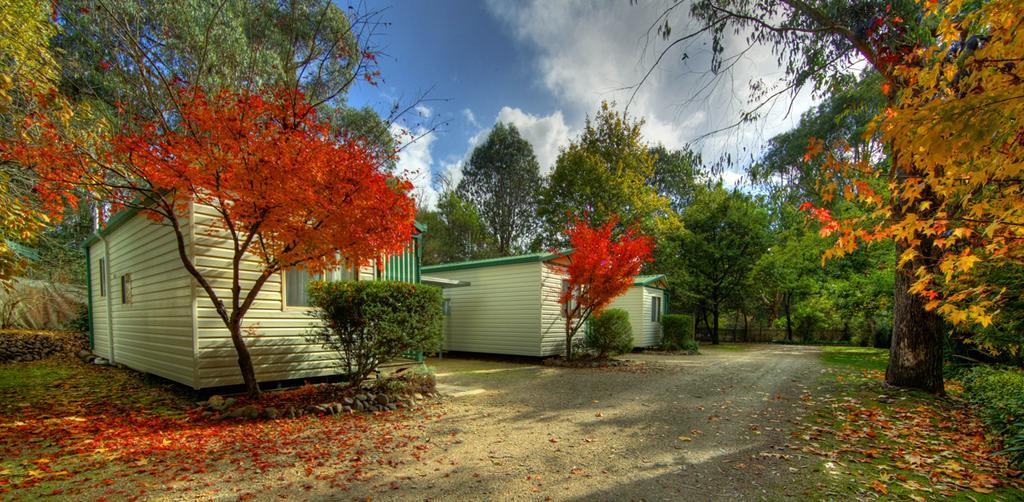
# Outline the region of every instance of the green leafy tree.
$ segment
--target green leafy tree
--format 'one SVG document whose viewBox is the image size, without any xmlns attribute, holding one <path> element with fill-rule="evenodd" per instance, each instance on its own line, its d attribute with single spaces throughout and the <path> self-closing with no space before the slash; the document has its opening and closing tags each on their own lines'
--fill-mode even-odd
<svg viewBox="0 0 1024 502">
<path fill-rule="evenodd" d="M 700 319 L 710 333 L 714 345 L 719 342 L 718 326 L 721 315 L 738 294 L 747 294 L 741 287 L 767 246 L 768 232 L 768 214 L 751 196 L 735 190 L 727 190 L 719 185 L 698 191 L 692 203 L 682 215 L 683 228 L 675 239 L 676 262 L 688 271 L 683 292 L 697 310 Z"/>
<path fill-rule="evenodd" d="M 60 68 L 51 48 L 51 40 L 58 34 L 58 28 L 50 19 L 52 11 L 49 3 L 36 0 L 6 0 L 0 12 L 0 139 L 20 134 L 20 119 L 38 109 L 32 96 L 38 93 L 46 93 L 55 89 Z M 9 279 L 23 271 L 25 262 L 15 250 L 19 244 L 34 244 L 47 225 L 48 217 L 27 201 L 31 199 L 31 183 L 25 183 L 17 165 L 0 161 L 0 286 L 6 285 Z M 0 158 L 5 153 L 0 147 Z"/>
<path fill-rule="evenodd" d="M 550 239 L 561 239 L 561 231 L 571 223 L 572 215 L 584 215 L 591 225 L 600 226 L 617 216 L 623 226 L 639 226 L 645 233 L 652 234 L 661 226 L 674 219 L 668 199 L 660 195 L 651 182 L 655 175 L 655 157 L 641 135 L 642 121 L 635 121 L 613 110 L 611 104 L 604 102 L 595 117 L 587 119 L 584 132 L 559 155 L 547 185 L 542 193 L 537 212 L 544 221 L 545 234 Z M 565 244 L 562 239 L 548 244 Z"/>
<path fill-rule="evenodd" d="M 530 143 L 522 138 L 514 125 L 499 122 L 489 134 L 485 141 L 474 149 L 464 169 L 457 191 L 462 198 L 476 207 L 485 226 L 494 239 L 497 255 L 506 256 L 523 252 L 535 238 L 539 227 L 537 216 L 537 200 L 542 184 L 538 163 Z"/>
<path fill-rule="evenodd" d="M 789 231 L 775 240 L 754 266 L 752 273 L 752 281 L 762 300 L 776 318 L 784 319 L 787 340 L 793 340 L 793 311 L 796 304 L 814 292 L 821 279 L 822 271 L 820 264 L 820 256 L 824 248 L 824 240 L 814 234 L 796 231 Z"/>
<path fill-rule="evenodd" d="M 91 99 L 152 118 L 166 102 L 173 101 L 174 82 L 183 82 L 212 91 L 223 89 L 255 89 L 270 86 L 301 89 L 316 108 L 345 106 L 346 93 L 357 78 L 376 76 L 374 57 L 360 43 L 366 43 L 366 35 L 358 37 L 368 18 L 354 11 L 349 14 L 329 0 L 299 0 L 283 2 L 272 0 L 225 0 L 214 2 L 199 0 L 157 0 L 145 3 L 135 0 L 64 0 L 57 3 L 65 35 L 58 41 L 65 58 L 64 86 L 71 98 Z"/>
<path fill-rule="evenodd" d="M 670 150 L 661 145 L 650 148 L 650 152 L 654 159 L 654 171 L 650 183 L 656 190 L 658 194 L 668 200 L 672 209 L 679 214 L 691 203 L 695 194 L 700 188 L 708 186 L 709 179 L 708 172 L 703 168 L 701 158 L 699 154 L 687 148 L 678 150 Z"/>
<path fill-rule="evenodd" d="M 420 210 L 417 219 L 428 227 L 424 239 L 423 261 L 424 265 L 455 262 L 492 257 L 494 256 L 494 237 L 489 232 L 475 207 L 452 190 L 446 190 L 439 198 L 436 210 Z"/>
</svg>

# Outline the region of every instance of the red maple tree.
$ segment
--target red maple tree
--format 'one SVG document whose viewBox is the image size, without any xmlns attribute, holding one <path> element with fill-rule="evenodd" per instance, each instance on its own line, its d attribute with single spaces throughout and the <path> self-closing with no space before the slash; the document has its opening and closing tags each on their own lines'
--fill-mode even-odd
<svg viewBox="0 0 1024 502">
<path fill-rule="evenodd" d="M 568 279 L 559 298 L 565 316 L 566 360 L 572 360 L 572 340 L 592 314 L 599 312 L 606 307 L 616 298 L 628 290 L 644 264 L 652 261 L 653 241 L 650 237 L 638 234 L 634 228 L 627 229 L 617 237 L 613 236 L 618 220 L 614 218 L 601 227 L 593 228 L 586 221 L 578 220 L 565 231 L 573 250 L 568 256 L 570 263 L 567 271 Z"/>
<path fill-rule="evenodd" d="M 390 174 L 385 166 L 393 153 L 345 132 L 333 131 L 298 90 L 280 89 L 265 92 L 225 91 L 209 96 L 199 88 L 179 88 L 173 120 L 161 119 L 105 139 L 109 148 L 100 154 L 81 147 L 61 134 L 58 127 L 40 119 L 30 125 L 35 134 L 4 149 L 5 157 L 31 169 L 39 176 L 37 191 L 43 201 L 55 202 L 72 197 L 83 188 L 99 196 L 114 209 L 137 208 L 152 219 L 167 224 L 175 232 L 180 261 L 207 295 L 230 333 L 248 394 L 258 397 L 259 389 L 243 332 L 243 319 L 267 280 L 284 269 L 299 266 L 316 273 L 343 265 L 355 267 L 403 250 L 411 238 L 416 206 L 408 194 L 412 184 Z M 197 267 L 187 251 L 185 223 L 190 203 L 210 206 L 218 214 L 212 233 L 228 238 L 232 246 L 229 294 L 214 286 L 204 270 Z M 242 263 L 254 256 L 260 265 L 254 276 Z"/>
</svg>

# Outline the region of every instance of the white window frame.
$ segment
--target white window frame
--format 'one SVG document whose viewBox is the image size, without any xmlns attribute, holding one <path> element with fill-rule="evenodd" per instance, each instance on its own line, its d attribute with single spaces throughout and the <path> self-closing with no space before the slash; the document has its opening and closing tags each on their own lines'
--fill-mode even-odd
<svg viewBox="0 0 1024 502">
<path fill-rule="evenodd" d="M 563 319 L 568 317 L 570 311 L 572 311 L 575 307 L 575 294 L 573 294 L 573 298 L 568 302 L 560 305 L 560 314 Z M 559 299 L 565 294 L 570 287 L 570 283 L 569 279 L 563 278 L 561 281 L 561 285 Z"/>
<path fill-rule="evenodd" d="M 288 270 L 283 270 L 279 271 L 281 287 L 280 289 L 281 301 L 281 311 L 311 311 L 313 307 L 306 305 L 289 305 L 287 302 L 287 274 Z M 357 268 L 353 267 L 349 268 L 343 267 L 339 267 L 338 269 L 328 272 L 328 280 L 359 280 L 359 273 Z M 350 277 L 347 279 L 341 276 L 346 269 L 349 273 Z M 321 273 L 312 275 L 319 280 L 325 275 Z M 294 270 L 295 268 L 289 269 Z"/>
<path fill-rule="evenodd" d="M 120 281 L 121 305 L 132 305 L 132 285 L 131 274 L 126 272 L 120 276 Z"/>
<path fill-rule="evenodd" d="M 106 261 L 104 257 L 100 257 L 98 261 L 99 275 L 99 296 L 102 298 L 107 296 L 107 266 Z"/>
</svg>

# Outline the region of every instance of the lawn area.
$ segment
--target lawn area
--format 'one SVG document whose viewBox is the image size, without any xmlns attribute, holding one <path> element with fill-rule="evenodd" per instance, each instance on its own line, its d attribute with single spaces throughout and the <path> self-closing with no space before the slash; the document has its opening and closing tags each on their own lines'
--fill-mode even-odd
<svg viewBox="0 0 1024 502">
<path fill-rule="evenodd" d="M 845 346 L 825 346 L 822 350 L 822 360 L 830 366 L 851 369 L 874 370 L 884 372 L 888 361 L 888 350 L 865 347 Z"/>
<path fill-rule="evenodd" d="M 804 442 L 802 450 L 820 457 L 820 470 L 827 481 L 822 496 L 832 498 L 882 498 L 900 500 L 924 500 L 939 497 L 967 500 L 1020 500 L 1024 483 L 1020 478 L 1021 473 L 1009 467 L 1006 458 L 995 453 L 1001 448 L 966 403 L 957 397 L 958 383 L 947 382 L 950 397 L 936 398 L 928 394 L 885 387 L 883 382 L 888 350 L 854 347 L 824 347 L 821 356 L 828 369 L 821 382 L 827 394 L 813 398 L 818 401 L 803 430 L 795 435 Z"/>
</svg>

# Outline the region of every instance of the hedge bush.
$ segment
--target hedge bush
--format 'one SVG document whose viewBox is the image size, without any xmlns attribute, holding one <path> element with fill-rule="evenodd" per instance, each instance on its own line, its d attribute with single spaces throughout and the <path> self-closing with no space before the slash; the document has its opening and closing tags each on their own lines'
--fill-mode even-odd
<svg viewBox="0 0 1024 502">
<path fill-rule="evenodd" d="M 661 344 L 663 350 L 682 350 L 697 351 L 697 346 L 694 330 L 695 329 L 693 316 L 685 314 L 666 314 L 662 316 L 662 329 L 663 331 Z"/>
<path fill-rule="evenodd" d="M 964 372 L 962 379 L 965 398 L 979 407 L 982 418 L 988 426 L 1003 437 L 1006 448 L 1005 452 L 1017 466 L 1024 466 L 1024 370 L 986 366 L 977 366 Z"/>
<path fill-rule="evenodd" d="M 599 358 L 604 358 L 629 352 L 633 347 L 632 327 L 630 321 L 628 312 L 621 309 L 607 309 L 592 317 L 590 321 L 590 326 L 584 338 L 584 346 L 596 353 Z"/>
<path fill-rule="evenodd" d="M 358 386 L 382 364 L 394 359 L 404 353 L 417 350 L 430 351 L 439 348 L 442 335 L 442 297 L 440 289 L 429 286 L 392 281 L 351 281 L 323 282 L 313 282 L 309 287 L 310 305 L 315 308 L 310 314 L 321 321 L 320 325 L 312 330 L 309 339 L 336 353 L 350 386 Z"/>
</svg>

